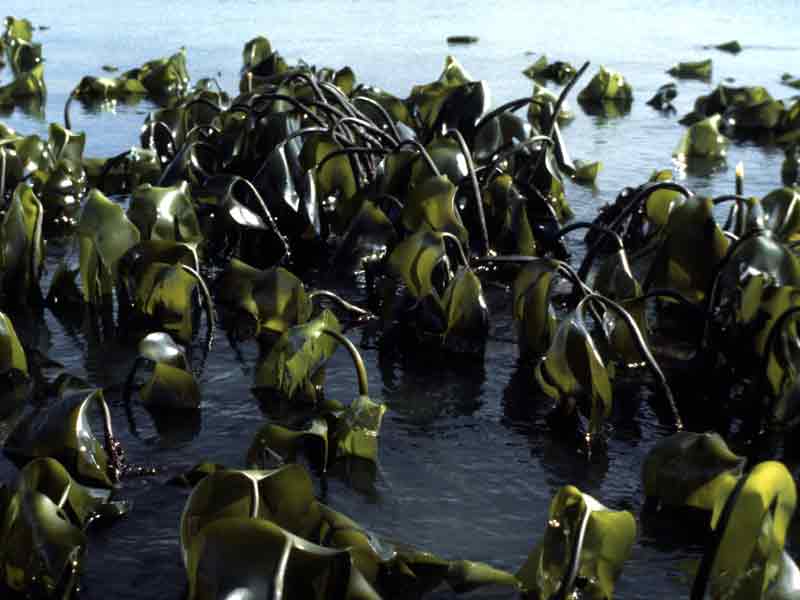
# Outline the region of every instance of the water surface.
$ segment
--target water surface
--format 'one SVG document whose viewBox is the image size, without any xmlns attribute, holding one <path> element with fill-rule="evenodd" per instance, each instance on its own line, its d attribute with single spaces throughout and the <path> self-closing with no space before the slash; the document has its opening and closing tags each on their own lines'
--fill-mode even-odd
<svg viewBox="0 0 800 600">
<path fill-rule="evenodd" d="M 446 54 L 453 53 L 474 77 L 488 80 L 496 104 L 531 93 L 531 83 L 521 73 L 540 53 L 578 65 L 587 59 L 621 71 L 633 85 L 635 100 L 630 114 L 622 118 L 589 117 L 572 101 L 577 119 L 563 131 L 572 157 L 604 161 L 596 190 L 568 185 L 568 198 L 579 218 L 590 218 L 624 186 L 642 183 L 654 169 L 672 166 L 671 154 L 684 130 L 677 122 L 697 98 L 728 77 L 743 85 L 764 85 L 778 98 L 789 98 L 794 90 L 779 84 L 781 75 L 800 66 L 796 29 L 800 16 L 798 2 L 600 2 L 511 0 L 488 3 L 396 1 L 131 0 L 126 2 L 5 0 L 3 11 L 49 27 L 34 35 L 44 46 L 48 97 L 43 116 L 14 111 L 1 119 L 23 133 L 45 132 L 48 121 L 60 121 L 65 98 L 84 74 L 100 75 L 106 63 L 127 69 L 185 47 L 192 79 L 214 75 L 229 92 L 236 90 L 243 43 L 255 35 L 265 34 L 290 63 L 300 59 L 322 66 L 351 66 L 359 79 L 405 97 L 412 85 L 437 79 Z M 667 432 L 641 395 L 631 393 L 617 397 L 628 413 L 611 431 L 607 453 L 588 460 L 546 426 L 529 370 L 517 364 L 508 293 L 493 288 L 489 295 L 493 326 L 484 361 L 474 364 L 410 362 L 378 351 L 374 340 L 355 332 L 367 364 L 373 397 L 389 405 L 381 435 L 381 471 L 374 494 L 363 494 L 333 478 L 325 500 L 377 533 L 452 557 L 485 561 L 515 570 L 542 534 L 550 499 L 557 488 L 571 482 L 611 507 L 640 513 L 642 497 L 639 470 L 647 450 Z M 91 537 L 84 581 L 86 599 L 180 599 L 185 586 L 176 533 L 186 491 L 163 484 L 171 473 L 156 478 L 127 481 L 121 493 L 136 505 L 129 518 Z M 202 413 L 196 422 L 170 423 L 160 435 L 147 412 L 135 411 L 142 440 L 123 431 L 123 440 L 133 462 L 167 465 L 172 473 L 204 459 L 240 467 L 255 431 L 265 420 L 250 390 L 258 353 L 254 343 L 233 350 L 225 335 L 219 335 L 204 374 Z M 691 579 L 689 565 L 702 551 L 697 538 L 682 533 L 676 523 L 639 522 L 639 539 L 619 581 L 616 598 L 687 598 Z M 98 386 L 110 387 L 115 421 L 124 430 L 125 414 L 113 389 L 123 381 L 134 359 L 129 346 L 117 340 L 92 340 L 87 331 L 70 331 L 48 312 L 44 323 L 23 322 L 19 327 L 24 340 Z M 727 168 L 709 176 L 681 175 L 693 190 L 710 195 L 732 192 L 734 163 L 745 161 L 747 193 L 760 196 L 780 185 L 781 150 L 747 143 L 732 144 Z M 152 104 L 89 110 L 73 105 L 73 127 L 88 134 L 87 155 L 108 157 L 138 143 L 138 130 Z M 670 77 L 663 72 L 677 61 L 714 58 L 712 82 L 679 81 L 678 115 L 664 116 L 643 103 Z M 328 371 L 329 394 L 347 402 L 356 394 L 356 381 L 346 354 L 338 353 Z M 738 39 L 746 47 L 739 56 L 701 49 L 702 45 Z M 445 37 L 457 34 L 478 35 L 478 45 L 447 47 Z M 362 291 L 350 282 L 322 282 L 359 301 Z M 0 480 L 14 478 L 15 468 L 0 457 Z M 52 274 L 59 248 L 51 247 L 48 265 Z"/>
</svg>

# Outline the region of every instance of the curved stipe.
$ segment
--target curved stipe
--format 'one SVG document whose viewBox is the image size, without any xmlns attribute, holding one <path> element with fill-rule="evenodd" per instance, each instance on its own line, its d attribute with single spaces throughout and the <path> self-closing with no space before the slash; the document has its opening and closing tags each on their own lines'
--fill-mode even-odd
<svg viewBox="0 0 800 600">
<path fill-rule="evenodd" d="M 455 235 L 449 232 L 441 231 L 443 232 L 439 232 L 443 240 L 448 240 L 453 241 L 456 245 L 461 259 L 465 268 L 469 269 L 470 265 L 462 244 L 459 238 Z"/>
<path fill-rule="evenodd" d="M 66 129 L 71 130 L 72 128 L 71 126 L 70 109 L 72 102 L 77 96 L 77 88 L 71 91 L 65 103 L 63 111 L 63 116 L 64 124 Z"/>
<path fill-rule="evenodd" d="M 652 373 L 658 381 L 664 395 L 673 414 L 675 428 L 680 432 L 683 428 L 683 423 L 671 389 L 664 374 L 649 349 L 633 317 L 620 305 L 607 297 L 595 293 L 584 298 L 579 305 L 588 300 L 597 302 L 605 309 L 609 308 L 621 318 L 628 328 L 642 357 Z"/>
<path fill-rule="evenodd" d="M 693 194 L 688 188 L 674 181 L 660 181 L 656 182 L 649 182 L 634 190 L 627 203 L 620 213 L 607 227 L 608 230 L 617 231 L 624 221 L 653 193 L 660 190 L 666 190 L 679 192 L 687 198 L 691 198 Z M 594 259 L 594 255 L 599 251 L 603 242 L 608 234 L 601 231 L 595 241 L 588 249 L 579 269 L 579 273 L 585 276 L 589 269 Z"/>
<path fill-rule="evenodd" d="M 197 270 L 182 263 L 179 263 L 182 270 L 183 270 L 195 278 L 203 294 L 207 320 L 208 322 L 207 347 L 209 351 L 213 343 L 216 326 L 214 304 L 210 291 L 202 276 Z"/>
<path fill-rule="evenodd" d="M 357 102 L 363 102 L 378 110 L 382 117 L 385 121 L 387 126 L 391 131 L 396 144 L 399 139 L 400 135 L 395 123 L 385 108 L 377 101 L 367 96 L 354 96 L 351 101 L 354 105 Z"/>
<path fill-rule="evenodd" d="M 478 182 L 472 157 L 471 152 L 462 135 L 457 129 L 449 129 L 444 136 L 452 137 L 456 140 L 467 163 L 476 209 L 478 214 L 482 244 L 483 245 L 481 254 L 487 256 L 490 252 L 489 237 L 483 205 L 483 201 L 479 183 Z"/>
<path fill-rule="evenodd" d="M 284 247 L 284 254 L 281 260 L 285 261 L 291 259 L 291 253 L 288 239 L 283 235 L 260 194 L 253 184 L 246 177 L 239 177 L 234 180 L 232 185 L 236 185 L 240 182 L 248 186 L 248 187 L 255 197 L 264 216 L 275 234 L 279 239 Z"/>
<path fill-rule="evenodd" d="M 437 177 L 442 176 L 440 171 L 427 150 L 418 140 L 408 139 L 409 140 L 404 140 L 398 143 L 392 150 L 396 152 L 401 150 L 407 146 L 410 146 L 417 150 L 423 158 L 432 174 Z"/>
<path fill-rule="evenodd" d="M 308 295 L 309 300 L 313 302 L 317 298 L 324 298 L 332 300 L 339 306 L 345 310 L 366 318 L 377 318 L 374 314 L 368 311 L 348 302 L 332 291 L 320 289 L 311 291 Z"/>
<path fill-rule="evenodd" d="M 481 117 L 475 127 L 475 135 L 486 124 L 492 119 L 506 112 L 513 112 L 534 101 L 534 97 L 530 96 L 510 101 L 500 106 Z"/>
<path fill-rule="evenodd" d="M 362 357 L 353 343 L 345 336 L 337 331 L 325 328 L 321 330 L 321 333 L 328 335 L 332 337 L 346 348 L 350 355 L 356 370 L 360 396 L 368 396 L 368 378 L 366 369 Z"/>
</svg>

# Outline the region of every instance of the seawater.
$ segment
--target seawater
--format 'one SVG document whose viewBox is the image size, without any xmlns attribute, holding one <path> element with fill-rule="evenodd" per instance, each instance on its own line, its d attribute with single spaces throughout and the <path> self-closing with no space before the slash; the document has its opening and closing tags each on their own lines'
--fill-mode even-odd
<svg viewBox="0 0 800 600">
<path fill-rule="evenodd" d="M 590 218 L 624 186 L 641 184 L 654 169 L 672 167 L 671 154 L 685 129 L 676 120 L 690 110 L 696 97 L 731 79 L 735 85 L 765 85 L 776 98 L 790 99 L 794 91 L 779 82 L 784 71 L 800 76 L 800 46 L 795 35 L 800 9 L 798 2 L 599 2 L 514 0 L 491 2 L 228 0 L 98 2 L 6 0 L 0 13 L 28 18 L 47 29 L 34 34 L 43 47 L 48 95 L 43 116 L 15 111 L 0 118 L 20 132 L 45 134 L 49 121 L 61 121 L 64 102 L 83 74 L 101 75 L 103 64 L 127 69 L 185 47 L 191 78 L 216 77 L 227 91 L 236 93 L 243 43 L 255 35 L 266 35 L 291 64 L 299 59 L 322 66 L 351 66 L 359 80 L 405 97 L 413 85 L 437 79 L 447 54 L 454 54 L 474 78 L 488 81 L 495 105 L 530 93 L 532 84 L 520 72 L 541 54 L 578 65 L 591 59 L 592 67 L 569 101 L 577 118 L 562 130 L 572 157 L 605 163 L 594 190 L 568 184 L 568 198 L 579 218 Z M 472 363 L 455 359 L 434 368 L 379 352 L 373 338 L 354 332 L 366 361 L 373 398 L 389 405 L 380 438 L 381 469 L 374 492 L 361 493 L 332 478 L 325 500 L 379 535 L 434 551 L 446 557 L 481 560 L 510 570 L 519 567 L 544 530 L 549 501 L 558 486 L 573 483 L 610 507 L 641 513 L 640 465 L 649 448 L 668 432 L 641 396 L 617 397 L 636 416 L 620 421 L 610 434 L 607 453 L 589 459 L 548 429 L 529 369 L 519 367 L 507 292 L 493 289 L 488 293 L 493 325 L 484 360 Z M 188 492 L 165 484 L 168 477 L 204 459 L 240 467 L 255 432 L 266 421 L 251 390 L 259 350 L 253 343 L 234 348 L 220 333 L 203 374 L 203 406 L 197 421 L 172 423 L 159 432 L 146 412 L 135 409 L 139 437 L 129 434 L 118 391 L 132 364 L 134 348 L 115 339 L 95 339 L 89 330 L 68 330 L 48 312 L 43 323 L 25 322 L 18 326 L 25 341 L 92 383 L 109 389 L 113 415 L 132 462 L 166 466 L 163 476 L 127 481 L 119 494 L 135 503 L 129 518 L 91 535 L 84 582 L 86 599 L 181 599 L 185 579 L 179 553 L 178 519 Z M 639 522 L 639 539 L 617 585 L 617 599 L 688 597 L 693 563 L 703 551 L 697 537 L 681 532 L 681 523 Z M 733 167 L 740 159 L 746 166 L 746 193 L 761 196 L 780 185 L 781 150 L 744 142 L 731 145 L 726 168 L 708 176 L 679 175 L 689 187 L 704 195 L 733 192 Z M 87 132 L 87 156 L 110 156 L 137 144 L 139 129 L 152 103 L 89 110 L 73 103 L 73 128 Z M 621 71 L 633 85 L 635 99 L 631 113 L 621 118 L 589 117 L 576 104 L 574 96 L 601 64 Z M 659 86 L 672 80 L 665 72 L 674 62 L 711 57 L 715 63 L 711 82 L 678 81 L 677 115 L 662 115 L 644 104 Z M 348 357 L 340 351 L 328 369 L 329 395 L 348 402 L 358 391 Z M 745 50 L 736 56 L 701 47 L 738 38 Z M 350 282 L 320 281 L 359 301 L 364 291 Z M 445 37 L 460 34 L 480 36 L 475 46 L 447 46 Z M 17 469 L 0 457 L 0 480 L 11 482 Z M 47 262 L 51 273 L 65 248 L 52 245 Z M 10 78 L 9 68 L 0 72 L 0 83 Z M 450 598 L 445 590 L 432 597 Z"/>
</svg>

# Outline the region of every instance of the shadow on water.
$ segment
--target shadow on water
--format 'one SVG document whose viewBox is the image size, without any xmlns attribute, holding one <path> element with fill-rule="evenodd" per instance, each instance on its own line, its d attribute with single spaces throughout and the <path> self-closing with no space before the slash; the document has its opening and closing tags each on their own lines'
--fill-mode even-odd
<svg viewBox="0 0 800 600">
<path fill-rule="evenodd" d="M 6 119 L 12 116 L 15 111 L 19 111 L 29 119 L 40 123 L 44 123 L 46 118 L 45 111 L 45 105 L 40 98 L 33 97 L 23 99 L 16 99 L 14 106 L 6 106 L 0 107 L 0 118 Z"/>
<path fill-rule="evenodd" d="M 482 394 L 487 375 L 482 357 L 448 355 L 425 347 L 413 352 L 400 352 L 396 345 L 383 343 L 379 352 L 377 364 L 383 383 L 382 397 L 387 406 L 398 415 L 400 420 L 410 425 L 421 427 L 433 425 L 437 420 L 444 418 L 470 416 L 480 409 L 484 401 Z"/>
<path fill-rule="evenodd" d="M 608 473 L 609 467 L 608 453 L 603 450 L 587 451 L 584 434 L 580 431 L 586 427 L 581 417 L 561 415 L 551 400 L 540 391 L 534 380 L 533 365 L 520 360 L 503 393 L 503 424 L 513 431 L 526 436 L 532 457 L 538 459 L 546 475 L 547 484 L 554 487 L 581 482 L 581 489 L 591 492 L 600 486 Z"/>
</svg>

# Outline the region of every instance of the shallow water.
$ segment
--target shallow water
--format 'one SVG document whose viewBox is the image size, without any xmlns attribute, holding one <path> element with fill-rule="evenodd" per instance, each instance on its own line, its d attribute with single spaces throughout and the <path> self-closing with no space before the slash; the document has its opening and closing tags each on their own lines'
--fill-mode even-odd
<svg viewBox="0 0 800 600">
<path fill-rule="evenodd" d="M 800 9 L 796 2 L 641 2 L 515 1 L 487 3 L 376 0 L 372 2 L 201 0 L 190 2 L 131 0 L 126 3 L 5 0 L 3 11 L 50 27 L 34 35 L 44 46 L 48 98 L 43 118 L 17 111 L 0 119 L 24 133 L 45 132 L 48 121 L 60 121 L 65 98 L 84 74 L 100 75 L 104 63 L 126 69 L 185 47 L 191 77 L 216 76 L 231 93 L 236 89 L 244 41 L 263 33 L 290 63 L 300 59 L 323 66 L 351 66 L 359 79 L 405 97 L 413 84 L 437 79 L 446 54 L 453 53 L 474 77 L 488 80 L 496 104 L 531 93 L 531 83 L 520 72 L 536 58 L 530 51 L 579 64 L 586 60 L 620 70 L 633 85 L 635 99 L 631 113 L 623 118 L 588 117 L 571 98 L 576 120 L 563 130 L 572 157 L 604 162 L 595 190 L 569 185 L 568 198 L 578 217 L 589 217 L 624 186 L 642 183 L 655 168 L 671 167 L 671 154 L 684 130 L 676 120 L 691 108 L 695 98 L 730 76 L 740 85 L 764 85 L 778 98 L 789 98 L 794 90 L 780 84 L 781 75 L 799 67 L 800 48 L 795 31 Z M 542 534 L 550 499 L 557 488 L 571 482 L 612 508 L 627 508 L 639 517 L 642 500 L 639 470 L 647 449 L 668 432 L 638 393 L 619 395 L 626 414 L 611 431 L 606 454 L 587 459 L 545 425 L 544 412 L 530 392 L 533 386 L 530 371 L 518 366 L 507 292 L 491 289 L 492 333 L 483 363 L 460 365 L 420 360 L 411 362 L 377 351 L 375 340 L 354 332 L 368 366 L 372 397 L 389 405 L 381 434 L 381 471 L 374 493 L 363 494 L 332 478 L 325 500 L 376 533 L 451 557 L 485 561 L 515 570 Z M 232 350 L 224 333 L 218 336 L 203 376 L 203 403 L 199 422 L 170 423 L 160 435 L 148 414 L 138 409 L 135 414 L 142 439 L 121 433 L 132 462 L 166 465 L 171 472 L 155 478 L 126 481 L 120 495 L 135 502 L 131 517 L 91 536 L 84 580 L 86 599 L 179 599 L 185 589 L 177 536 L 179 515 L 188 492 L 164 484 L 170 475 L 203 459 L 240 467 L 255 430 L 266 420 L 250 390 L 258 352 L 254 343 Z M 682 531 L 679 523 L 639 521 L 639 539 L 618 583 L 616 598 L 669 598 L 689 596 L 691 561 L 700 555 L 702 539 Z M 25 341 L 96 385 L 113 388 L 123 382 L 134 359 L 129 346 L 115 340 L 92 341 L 86 331 L 69 331 L 48 311 L 44 324 L 22 321 L 18 327 Z M 700 193 L 714 195 L 733 191 L 733 165 L 745 161 L 747 194 L 762 195 L 780 185 L 781 150 L 747 143 L 732 144 L 726 169 L 706 177 L 684 175 L 686 185 Z M 72 106 L 73 127 L 88 133 L 88 156 L 110 156 L 138 143 L 138 129 L 152 105 L 144 103 L 98 111 Z M 712 82 L 680 81 L 676 115 L 664 116 L 644 104 L 660 85 L 672 80 L 664 71 L 676 62 L 710 57 L 715 61 Z M 329 395 L 347 401 L 357 393 L 349 358 L 341 351 L 328 369 Z M 700 45 L 739 39 L 746 48 L 739 55 L 703 50 Z M 478 45 L 447 47 L 446 35 L 478 35 Z M 349 282 L 321 282 L 359 300 L 361 290 Z M 113 417 L 121 431 L 126 420 L 118 395 L 111 391 Z M 11 481 L 16 469 L 0 457 L 0 480 Z M 49 248 L 51 274 L 58 248 Z M 11 75 L 0 70 L 0 82 Z"/>
</svg>

